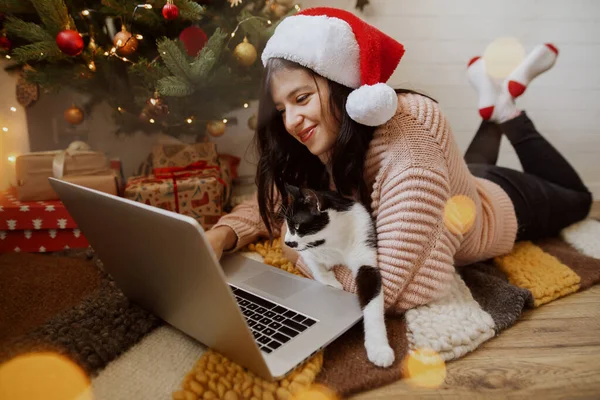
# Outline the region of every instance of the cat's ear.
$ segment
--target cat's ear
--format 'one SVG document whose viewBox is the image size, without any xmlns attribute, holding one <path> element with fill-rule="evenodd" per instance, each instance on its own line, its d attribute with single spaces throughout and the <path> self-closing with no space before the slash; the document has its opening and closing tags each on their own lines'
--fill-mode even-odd
<svg viewBox="0 0 600 400">
<path fill-rule="evenodd" d="M 322 209 L 323 204 L 321 196 L 316 192 L 312 190 L 308 189 L 306 190 L 302 190 L 302 192 L 306 201 L 310 206 L 313 213 L 316 214 L 321 212 L 323 208 Z"/>
<path fill-rule="evenodd" d="M 302 194 L 299 188 L 293 185 L 287 184 L 285 184 L 285 186 L 287 194 L 293 198 L 298 198 L 302 196 Z"/>
</svg>

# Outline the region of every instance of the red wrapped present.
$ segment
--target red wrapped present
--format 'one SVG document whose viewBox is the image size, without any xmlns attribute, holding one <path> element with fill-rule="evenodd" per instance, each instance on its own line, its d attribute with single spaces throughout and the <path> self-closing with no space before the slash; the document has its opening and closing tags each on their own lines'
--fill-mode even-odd
<svg viewBox="0 0 600 400">
<path fill-rule="evenodd" d="M 14 187 L 0 193 L 0 253 L 11 252 L 46 252 L 57 251 L 70 248 L 87 248 L 89 244 L 67 211 L 63 203 L 59 201 L 20 202 L 17 198 L 16 190 Z"/>
<path fill-rule="evenodd" d="M 78 228 L 73 229 L 59 229 L 37 230 L 22 230 L 0 231 L 0 253 L 15 252 L 49 252 L 77 248 L 86 248 L 90 245 L 87 240 Z"/>
<path fill-rule="evenodd" d="M 76 228 L 77 226 L 67 211 L 63 203 L 57 200 L 47 201 L 23 202 L 17 200 L 16 188 L 13 187 L 0 193 L 0 230 L 29 230 L 52 229 L 61 229 Z"/>
</svg>

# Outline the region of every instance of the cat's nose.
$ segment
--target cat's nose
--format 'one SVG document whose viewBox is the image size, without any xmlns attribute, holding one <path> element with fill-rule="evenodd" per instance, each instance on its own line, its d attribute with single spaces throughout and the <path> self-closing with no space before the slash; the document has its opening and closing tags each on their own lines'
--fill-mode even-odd
<svg viewBox="0 0 600 400">
<path fill-rule="evenodd" d="M 284 242 L 288 247 L 292 248 L 296 248 L 298 245 L 298 243 L 294 241 L 286 241 Z"/>
</svg>

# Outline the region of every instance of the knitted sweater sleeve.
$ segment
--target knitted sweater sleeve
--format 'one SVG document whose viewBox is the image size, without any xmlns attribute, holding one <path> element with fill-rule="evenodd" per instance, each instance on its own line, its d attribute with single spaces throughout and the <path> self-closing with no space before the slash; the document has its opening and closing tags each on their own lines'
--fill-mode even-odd
<svg viewBox="0 0 600 400">
<path fill-rule="evenodd" d="M 234 207 L 230 213 L 220 218 L 216 225 L 211 229 L 221 226 L 228 226 L 235 232 L 237 239 L 235 247 L 227 251 L 228 253 L 236 251 L 254 242 L 260 237 L 268 237 L 268 232 L 261 218 L 259 210 L 257 194 L 254 194 L 251 198 Z M 272 226 L 274 238 L 280 236 L 280 225 Z"/>
</svg>

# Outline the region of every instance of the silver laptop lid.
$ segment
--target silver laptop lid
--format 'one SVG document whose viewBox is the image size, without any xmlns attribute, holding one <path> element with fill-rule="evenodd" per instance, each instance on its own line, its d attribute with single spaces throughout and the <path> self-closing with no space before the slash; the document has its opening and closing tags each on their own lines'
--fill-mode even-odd
<svg viewBox="0 0 600 400">
<path fill-rule="evenodd" d="M 192 218 L 55 179 L 50 178 L 50 183 L 83 233 L 102 261 L 106 269 L 126 296 L 170 324 L 265 378 L 272 379 L 268 367 L 241 314 L 220 266 L 205 237 L 201 226 Z"/>
</svg>

